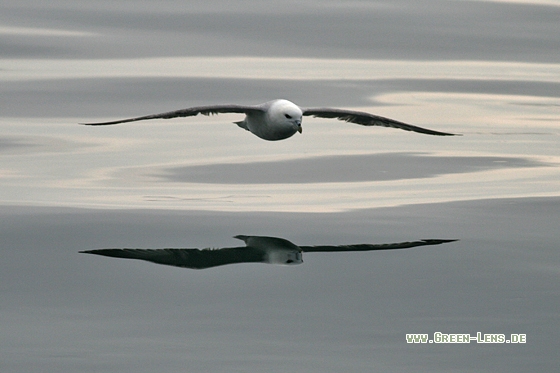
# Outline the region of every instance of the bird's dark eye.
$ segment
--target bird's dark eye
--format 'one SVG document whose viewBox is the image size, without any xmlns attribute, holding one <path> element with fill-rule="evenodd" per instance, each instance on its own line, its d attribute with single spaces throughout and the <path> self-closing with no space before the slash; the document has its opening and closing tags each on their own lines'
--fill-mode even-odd
<svg viewBox="0 0 560 373">
<path fill-rule="evenodd" d="M 285 114 L 285 117 L 288 119 L 292 119 L 292 116 L 288 115 L 290 114 Z"/>
</svg>

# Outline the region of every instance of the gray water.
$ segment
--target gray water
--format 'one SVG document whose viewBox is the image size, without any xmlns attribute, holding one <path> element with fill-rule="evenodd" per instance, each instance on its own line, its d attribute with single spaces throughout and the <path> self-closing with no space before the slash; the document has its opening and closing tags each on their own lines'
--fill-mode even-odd
<svg viewBox="0 0 560 373">
<path fill-rule="evenodd" d="M 560 180 L 558 144 L 560 75 L 560 3 L 556 1 L 461 1 L 281 2 L 177 1 L 37 2 L 0 3 L 0 366 L 1 372 L 252 372 L 475 371 L 502 372 L 553 371 L 558 367 L 558 313 Z M 239 115 L 183 118 L 92 128 L 77 123 L 145 115 L 197 105 L 225 103 L 255 104 L 282 97 L 305 107 L 336 107 L 366 111 L 435 130 L 462 134 L 456 137 L 434 137 L 392 129 L 368 127 L 333 120 L 304 118 L 303 133 L 281 142 L 265 142 L 232 124 Z M 397 250 L 324 252 L 303 251 L 301 264 L 239 263 L 197 270 L 79 253 L 102 248 L 197 249 L 244 246 L 235 235 L 276 236 L 301 247 L 388 244 L 435 239 L 457 241 Z M 405 335 L 420 332 L 433 339 L 434 333 L 526 335 L 526 343 L 408 344 Z"/>
</svg>

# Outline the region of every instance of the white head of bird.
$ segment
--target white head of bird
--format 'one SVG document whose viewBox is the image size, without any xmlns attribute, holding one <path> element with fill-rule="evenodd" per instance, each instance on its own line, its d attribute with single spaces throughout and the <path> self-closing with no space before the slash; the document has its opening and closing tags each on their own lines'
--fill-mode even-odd
<svg viewBox="0 0 560 373">
<path fill-rule="evenodd" d="M 301 126 L 303 113 L 301 109 L 296 105 L 290 101 L 281 99 L 282 100 L 276 100 L 271 102 L 271 106 L 267 113 L 272 122 L 282 126 L 291 130 L 293 135 L 296 132 L 302 132 L 302 128 Z"/>
</svg>

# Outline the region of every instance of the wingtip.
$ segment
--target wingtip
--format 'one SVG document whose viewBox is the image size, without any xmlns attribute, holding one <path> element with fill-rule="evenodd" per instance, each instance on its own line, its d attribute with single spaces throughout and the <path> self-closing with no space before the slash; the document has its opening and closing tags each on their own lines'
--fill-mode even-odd
<svg viewBox="0 0 560 373">
<path fill-rule="evenodd" d="M 439 132 L 433 135 L 440 136 L 462 136 L 462 134 L 449 133 L 443 132 Z"/>
<path fill-rule="evenodd" d="M 427 243 L 438 244 L 448 243 L 460 241 L 459 239 L 423 239 L 420 241 L 423 241 Z"/>
<path fill-rule="evenodd" d="M 78 123 L 79 125 L 90 126 L 102 126 L 116 124 L 121 122 L 103 122 L 101 123 Z"/>
<path fill-rule="evenodd" d="M 125 119 L 112 121 L 104 122 L 100 122 L 78 123 L 79 125 L 92 126 L 105 126 L 117 124 L 124 123 L 132 122 L 144 119 L 146 118 L 141 117 L 143 118 L 139 118 Z"/>
</svg>

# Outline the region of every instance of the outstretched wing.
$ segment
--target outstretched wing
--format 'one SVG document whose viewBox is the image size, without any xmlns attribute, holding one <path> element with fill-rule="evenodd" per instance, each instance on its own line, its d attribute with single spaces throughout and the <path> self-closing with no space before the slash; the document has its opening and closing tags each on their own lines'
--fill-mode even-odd
<svg viewBox="0 0 560 373">
<path fill-rule="evenodd" d="M 363 112 L 328 108 L 308 108 L 303 110 L 303 115 L 324 118 L 335 118 L 341 120 L 366 126 L 380 126 L 389 127 L 426 134 L 440 136 L 454 136 L 454 134 L 436 131 L 416 126 L 411 125 L 391 119 Z"/>
<path fill-rule="evenodd" d="M 265 111 L 261 107 L 257 106 L 229 105 L 211 105 L 205 106 L 194 107 L 157 114 L 155 114 L 138 117 L 119 120 L 106 122 L 90 123 L 83 123 L 81 124 L 93 126 L 108 125 L 152 119 L 167 119 L 179 117 L 184 117 L 195 116 L 200 114 L 204 115 L 208 115 L 222 113 L 241 113 L 245 114 L 255 112 L 261 112 Z"/>
<path fill-rule="evenodd" d="M 100 255 L 110 257 L 143 260 L 159 264 L 167 265 L 185 268 L 202 269 L 224 265 L 237 263 L 260 262 L 264 261 L 265 257 L 264 252 L 248 247 L 236 247 L 232 248 L 212 249 L 174 249 L 170 248 L 166 249 L 104 249 L 81 251 L 84 253 Z"/>
<path fill-rule="evenodd" d="M 457 241 L 456 239 L 422 239 L 424 240 L 406 242 L 383 244 L 358 244 L 350 245 L 328 246 L 300 246 L 303 252 L 339 252 L 362 251 L 385 250 L 406 249 L 419 246 L 437 245 Z"/>
</svg>

